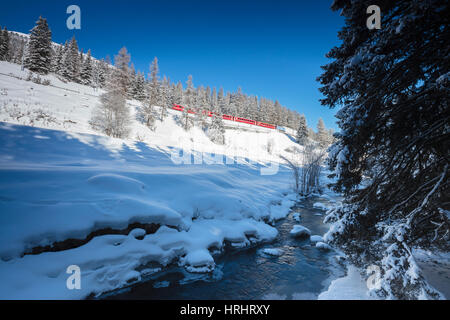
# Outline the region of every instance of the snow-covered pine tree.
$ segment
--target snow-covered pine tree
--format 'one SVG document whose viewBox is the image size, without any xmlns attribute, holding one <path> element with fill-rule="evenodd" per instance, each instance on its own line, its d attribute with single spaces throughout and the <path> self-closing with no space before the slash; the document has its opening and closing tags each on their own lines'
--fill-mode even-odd
<svg viewBox="0 0 450 320">
<path fill-rule="evenodd" d="M 177 104 L 182 104 L 183 102 L 183 87 L 181 82 L 178 82 L 175 89 L 174 98 L 174 103 Z"/>
<path fill-rule="evenodd" d="M 62 67 L 62 74 L 67 80 L 76 82 L 80 82 L 80 61 L 78 45 L 75 37 L 73 37 L 68 44 L 67 48 L 65 49 Z"/>
<path fill-rule="evenodd" d="M 1 60 L 9 61 L 10 59 L 10 40 L 9 33 L 6 27 L 2 30 L 0 26 L 0 60 Z"/>
<path fill-rule="evenodd" d="M 128 99 L 135 99 L 136 93 L 136 88 L 137 76 L 135 68 L 133 63 L 131 63 L 131 67 L 129 69 L 129 82 L 128 95 Z"/>
<path fill-rule="evenodd" d="M 160 87 L 161 85 L 159 79 L 159 70 L 158 61 L 157 57 L 155 57 L 151 64 L 150 69 L 150 73 L 149 94 L 149 104 L 153 106 L 159 106 L 160 102 L 161 102 L 160 91 Z"/>
<path fill-rule="evenodd" d="M 326 128 L 322 118 L 319 118 L 317 126 L 317 139 L 320 147 L 322 148 L 326 148 L 329 144 L 330 140 L 329 142 L 328 132 Z"/>
<path fill-rule="evenodd" d="M 135 88 L 133 89 L 135 90 L 134 95 L 136 100 L 140 101 L 144 101 L 147 97 L 146 98 L 145 82 L 145 78 L 143 73 L 139 71 L 138 72 L 136 76 Z"/>
<path fill-rule="evenodd" d="M 109 68 L 110 64 L 106 62 L 106 60 L 105 59 L 101 59 L 98 65 L 98 83 L 99 87 L 104 88 L 109 78 L 110 72 Z"/>
<path fill-rule="evenodd" d="M 142 110 L 144 117 L 146 125 L 152 130 L 154 130 L 154 126 L 156 118 L 154 107 L 159 105 L 161 101 L 160 96 L 160 91 L 159 72 L 158 61 L 156 57 L 155 57 L 150 66 L 150 81 L 147 87 L 147 100 L 144 104 Z"/>
<path fill-rule="evenodd" d="M 300 145 L 305 146 L 308 142 L 308 129 L 306 120 L 305 116 L 301 115 L 300 117 L 300 121 L 299 121 L 297 133 L 296 137 L 297 141 Z"/>
<path fill-rule="evenodd" d="M 238 96 L 237 92 L 235 93 L 228 93 L 227 96 L 229 102 L 227 106 L 227 114 L 234 116 L 238 116 L 239 102 Z"/>
<path fill-rule="evenodd" d="M 199 86 L 196 91 L 195 100 L 195 121 L 196 125 L 197 125 L 204 130 L 208 129 L 207 128 L 207 120 L 206 122 L 207 116 L 206 114 L 207 110 L 207 105 L 205 95 L 205 90 L 203 86 Z"/>
<path fill-rule="evenodd" d="M 217 108 L 219 108 L 217 93 L 217 91 L 215 87 L 214 87 L 212 91 L 211 99 L 210 104 L 211 106 L 211 111 L 213 111 L 212 109 Z"/>
<path fill-rule="evenodd" d="M 448 42 L 450 21 L 449 2 L 445 0 L 417 1 L 401 0 L 376 3 L 382 8 L 381 29 L 368 30 L 366 26 L 366 11 L 372 1 L 359 1 L 341 0 L 333 2 L 332 9 L 345 17 L 345 25 L 338 35 L 343 42 L 326 54 L 332 61 L 323 67 L 323 73 L 318 79 L 322 85 L 320 89 L 325 97 L 321 102 L 328 107 L 341 107 L 337 114 L 340 131 L 334 135 L 338 140 L 331 148 L 329 164 L 338 180 L 332 185 L 336 191 L 344 193 L 345 201 L 327 215 L 327 221 L 335 224 L 324 238 L 344 250 L 352 262 L 364 268 L 371 265 L 380 267 L 380 284 L 371 292 L 385 298 L 400 299 L 439 298 L 439 294 L 426 283 L 413 256 L 413 249 L 419 247 L 428 249 L 439 248 L 449 252 L 450 221 L 449 162 L 450 139 L 449 122 L 450 73 L 448 60 L 449 50 Z"/>
<path fill-rule="evenodd" d="M 101 131 L 110 136 L 118 138 L 124 138 L 128 136 L 130 129 L 130 112 L 126 102 L 128 83 L 129 67 L 130 55 L 127 53 L 126 48 L 122 48 L 119 53 L 115 58 L 115 68 L 107 84 L 107 91 L 99 97 L 101 103 L 94 111 L 90 123 L 93 128 Z"/>
<path fill-rule="evenodd" d="M 192 108 L 193 108 L 195 101 L 195 89 L 193 84 L 192 75 L 189 75 L 186 84 L 186 89 L 183 95 L 183 103 L 184 107 L 181 118 L 181 124 L 184 130 L 188 131 L 193 125 L 193 120 L 189 115 L 188 110 Z"/>
<path fill-rule="evenodd" d="M 280 101 L 276 100 L 273 106 L 272 119 L 271 123 L 277 125 L 281 125 L 283 120 L 282 116 L 283 114 L 283 108 L 279 102 Z"/>
<path fill-rule="evenodd" d="M 4 59 L 3 58 L 4 52 L 4 42 L 3 33 L 1 25 L 0 26 L 0 60 Z"/>
<path fill-rule="evenodd" d="M 211 124 L 208 128 L 207 131 L 209 137 L 212 142 L 222 145 L 225 144 L 225 130 L 223 122 L 222 115 L 221 111 L 216 99 L 212 99 L 211 111 L 212 111 Z M 215 94 L 215 89 L 214 87 L 213 94 L 213 98 Z"/>
<path fill-rule="evenodd" d="M 89 49 L 86 57 L 83 62 L 80 75 L 81 83 L 85 85 L 92 85 L 93 81 L 93 70 L 92 63 L 91 52 Z"/>
<path fill-rule="evenodd" d="M 169 96 L 168 98 L 169 92 L 169 88 L 170 84 L 169 81 L 166 76 L 164 76 L 160 88 L 160 108 L 161 106 L 160 113 L 160 120 L 162 121 L 168 116 L 168 112 L 167 108 L 169 103 Z"/>
<path fill-rule="evenodd" d="M 51 67 L 52 72 L 56 74 L 60 74 L 61 70 L 62 61 L 63 57 L 63 51 L 64 47 L 62 46 L 57 46 L 55 54 L 53 57 L 52 62 L 52 69 Z"/>
<path fill-rule="evenodd" d="M 208 85 L 205 90 L 205 106 L 207 110 L 211 110 L 211 98 L 212 100 L 211 93 L 211 89 Z"/>
<path fill-rule="evenodd" d="M 36 72 L 42 74 L 48 74 L 51 70 L 51 55 L 52 51 L 51 44 L 51 32 L 48 26 L 46 19 L 40 17 L 35 26 L 30 32 L 30 37 L 29 39 L 27 56 L 25 60 L 25 67 L 31 71 Z"/>
<path fill-rule="evenodd" d="M 247 116 L 249 119 L 256 120 L 257 116 L 258 108 L 258 100 L 256 96 L 252 96 L 248 98 L 248 103 L 247 101 L 248 106 L 247 111 Z"/>
<path fill-rule="evenodd" d="M 226 112 L 226 104 L 225 100 L 224 91 L 222 87 L 219 90 L 217 97 L 217 104 L 221 114 L 225 114 Z"/>
</svg>

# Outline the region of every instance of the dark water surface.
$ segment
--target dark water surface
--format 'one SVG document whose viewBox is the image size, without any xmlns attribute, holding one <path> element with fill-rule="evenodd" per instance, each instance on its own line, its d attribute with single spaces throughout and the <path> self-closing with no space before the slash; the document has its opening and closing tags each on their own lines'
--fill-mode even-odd
<svg viewBox="0 0 450 320">
<path fill-rule="evenodd" d="M 300 224 L 310 229 L 313 235 L 323 235 L 329 227 L 323 224 L 324 211 L 312 207 L 315 202 L 329 203 L 325 198 L 311 197 L 303 201 L 294 207 L 287 218 L 279 221 L 275 226 L 280 231 L 274 242 L 261 244 L 255 247 L 238 250 L 226 251 L 221 256 L 215 257 L 216 263 L 216 269 L 210 274 L 194 274 L 186 272 L 184 268 L 173 266 L 160 273 L 153 278 L 124 289 L 119 290 L 100 297 L 104 299 L 260 299 L 265 298 L 274 299 L 278 298 L 297 299 L 315 299 L 319 293 L 326 289 L 331 279 L 343 274 L 343 268 L 331 263 L 332 257 L 337 254 L 333 251 L 325 252 L 318 249 L 307 240 L 300 240 L 290 237 L 289 232 L 294 224 Z M 268 256 L 261 251 L 265 248 L 280 248 L 283 252 L 282 256 Z M 295 212 L 300 213 L 301 219 L 299 223 L 292 217 Z"/>
</svg>

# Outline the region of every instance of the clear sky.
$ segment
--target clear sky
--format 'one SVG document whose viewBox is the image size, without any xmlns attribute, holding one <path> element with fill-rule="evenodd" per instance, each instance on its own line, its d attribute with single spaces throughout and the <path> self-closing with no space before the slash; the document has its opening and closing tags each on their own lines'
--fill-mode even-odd
<svg viewBox="0 0 450 320">
<path fill-rule="evenodd" d="M 332 47 L 339 44 L 337 33 L 343 24 L 343 18 L 330 10 L 331 0 L 228 0 L 224 1 L 214 0 L 129 0 L 125 1 L 105 0 L 38 0 L 2 1 L 0 16 L 0 24 L 11 30 L 28 33 L 40 15 L 47 19 L 53 34 L 53 41 L 61 43 L 75 35 L 81 49 L 90 49 L 96 58 L 115 55 L 122 46 L 126 46 L 137 69 L 148 73 L 150 61 L 158 56 L 161 73 L 167 75 L 173 81 L 182 81 L 184 85 L 188 75 L 192 73 L 195 86 L 223 87 L 225 91 L 235 91 L 240 85 L 245 93 L 278 100 L 281 104 L 305 114 L 309 125 L 315 128 L 319 117 L 323 118 L 327 127 L 337 128 L 334 117 L 335 111 L 320 105 L 318 100 L 321 96 L 315 79 L 321 72 L 320 66 L 328 63 L 325 55 Z M 68 30 L 66 26 L 66 9 L 71 3 L 81 7 L 81 30 Z"/>
</svg>

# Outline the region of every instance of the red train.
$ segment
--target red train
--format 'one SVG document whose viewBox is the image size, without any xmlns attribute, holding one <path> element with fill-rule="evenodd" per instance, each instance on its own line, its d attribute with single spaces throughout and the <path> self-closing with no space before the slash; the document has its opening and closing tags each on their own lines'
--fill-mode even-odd
<svg viewBox="0 0 450 320">
<path fill-rule="evenodd" d="M 225 120 L 234 121 L 249 124 L 263 127 L 271 129 L 276 129 L 276 126 L 274 125 L 261 122 L 244 118 L 240 117 L 236 117 L 228 115 L 224 115 L 221 117 Z M 175 105 L 171 108 L 178 111 L 183 111 L 184 107 L 180 105 L 174 104 Z M 205 111 L 210 118 L 214 114 L 210 111 Z M 194 110 L 188 109 L 188 113 L 193 114 L 195 114 Z"/>
</svg>

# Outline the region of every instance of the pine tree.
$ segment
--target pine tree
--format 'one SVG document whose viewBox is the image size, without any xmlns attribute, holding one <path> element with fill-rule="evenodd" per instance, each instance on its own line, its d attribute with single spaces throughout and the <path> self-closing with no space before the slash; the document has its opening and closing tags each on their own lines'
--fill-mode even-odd
<svg viewBox="0 0 450 320">
<path fill-rule="evenodd" d="M 380 267 L 380 286 L 372 291 L 382 297 L 394 299 L 438 298 L 439 294 L 426 283 L 412 255 L 412 249 L 416 247 L 449 249 L 450 222 L 447 214 L 450 210 L 449 173 L 449 129 L 450 117 L 448 101 L 450 90 L 448 55 L 449 51 L 448 40 L 450 21 L 449 2 L 444 0 L 418 1 L 401 0 L 393 1 L 382 1 L 381 29 L 367 30 L 365 12 L 371 1 L 347 1 L 334 1 L 332 8 L 345 17 L 345 25 L 338 35 L 342 42 L 326 55 L 333 61 L 323 67 L 324 72 L 318 79 L 322 85 L 320 89 L 325 97 L 321 102 L 330 107 L 341 107 L 337 115 L 340 132 L 335 134 L 337 141 L 331 148 L 329 164 L 338 180 L 332 185 L 336 191 L 344 193 L 345 199 L 342 205 L 330 212 L 326 221 L 335 223 L 340 227 L 331 229 L 325 238 L 346 252 L 352 262 L 362 267 L 376 265 Z"/>
<path fill-rule="evenodd" d="M 67 44 L 67 48 L 66 46 L 63 59 L 62 70 L 62 74 L 67 80 L 76 82 L 80 82 L 80 61 L 78 45 L 75 37 L 71 37 L 73 38 Z"/>
<path fill-rule="evenodd" d="M 90 123 L 93 128 L 101 131 L 110 136 L 118 138 L 124 138 L 128 136 L 130 129 L 130 111 L 126 104 L 128 77 L 128 72 L 130 57 L 125 48 L 122 48 L 119 53 L 115 58 L 115 68 L 108 82 L 107 91 L 103 94 L 100 97 L 101 104 L 95 109 Z"/>
<path fill-rule="evenodd" d="M 52 60 L 52 72 L 56 74 L 60 74 L 61 72 L 62 65 L 63 53 L 64 48 L 63 46 L 59 46 L 56 48 L 56 52 Z"/>
<path fill-rule="evenodd" d="M 328 146 L 329 145 L 328 132 L 326 129 L 325 125 L 322 118 L 319 118 L 317 126 L 317 140 L 320 146 L 320 147 L 324 148 Z"/>
<path fill-rule="evenodd" d="M 105 86 L 108 81 L 110 73 L 110 65 L 105 59 L 101 59 L 98 66 L 98 84 L 101 88 L 105 87 Z"/>
<path fill-rule="evenodd" d="M 183 95 L 183 101 L 184 107 L 181 119 L 181 124 L 184 130 L 188 131 L 193 125 L 193 121 L 188 112 L 189 109 L 194 108 L 195 98 L 195 90 L 192 79 L 192 75 L 189 75 L 186 85 L 187 85 L 185 93 Z"/>
<path fill-rule="evenodd" d="M 2 31 L 0 26 L 0 60 L 4 60 L 9 61 L 10 59 L 10 54 L 9 56 L 10 50 L 10 40 L 9 33 L 6 27 Z"/>
<path fill-rule="evenodd" d="M 85 85 L 92 85 L 93 81 L 93 70 L 92 63 L 91 52 L 92 51 L 88 50 L 87 56 L 83 63 L 81 70 L 80 79 L 81 79 L 81 83 Z"/>
<path fill-rule="evenodd" d="M 145 85 L 145 78 L 143 73 L 139 72 L 138 71 L 136 78 L 135 89 L 134 96 L 136 100 L 140 101 L 144 101 L 147 97 L 146 98 Z"/>
<path fill-rule="evenodd" d="M 226 105 L 225 101 L 224 92 L 223 88 L 220 88 L 218 94 L 217 99 L 217 103 L 219 110 L 221 114 L 226 114 Z"/>
<path fill-rule="evenodd" d="M 182 104 L 184 100 L 183 95 L 183 87 L 181 82 L 178 82 L 175 89 L 174 94 L 174 103 L 177 104 Z"/>
<path fill-rule="evenodd" d="M 51 70 L 51 54 L 52 50 L 51 45 L 51 32 L 48 26 L 46 19 L 40 17 L 35 26 L 30 32 L 30 37 L 28 47 L 28 53 L 25 62 L 25 67 L 31 71 L 36 72 L 42 74 L 48 74 Z"/>
<path fill-rule="evenodd" d="M 225 144 L 225 130 L 222 115 L 217 99 L 214 98 L 216 94 L 216 90 L 214 87 L 213 92 L 211 110 L 212 111 L 211 124 L 207 130 L 208 135 L 212 142 L 222 145 Z"/>
<path fill-rule="evenodd" d="M 203 87 L 199 86 L 196 91 L 195 98 L 195 105 L 194 109 L 196 113 L 195 114 L 195 121 L 198 126 L 204 130 L 206 130 L 207 126 L 207 122 L 206 120 L 207 116 L 206 114 L 207 110 L 207 106 L 205 96 L 205 91 Z"/>
<path fill-rule="evenodd" d="M 148 86 L 147 85 L 148 90 L 147 95 L 148 97 L 142 109 L 146 125 L 153 131 L 156 119 L 154 107 L 159 105 L 161 100 L 160 97 L 160 89 L 158 59 L 155 57 L 150 67 L 150 82 Z"/>
<path fill-rule="evenodd" d="M 303 146 L 307 146 L 306 145 L 308 141 L 308 129 L 306 121 L 306 118 L 302 115 L 300 118 L 300 120 L 298 126 L 297 134 L 296 138 L 298 143 Z"/>
<path fill-rule="evenodd" d="M 211 108 L 212 110 L 210 111 L 216 110 L 216 108 L 219 108 L 217 92 L 216 88 L 214 87 L 212 92 L 211 99 L 211 104 L 210 102 Z"/>
<path fill-rule="evenodd" d="M 3 60 L 4 50 L 4 46 L 5 48 L 3 33 L 1 25 L 0 26 L 0 60 Z"/>
<path fill-rule="evenodd" d="M 162 83 L 160 87 L 160 120 L 162 121 L 167 117 L 168 113 L 167 109 L 169 98 L 168 100 L 169 88 L 170 84 L 169 81 L 165 75 L 163 79 Z"/>
<path fill-rule="evenodd" d="M 183 95 L 184 100 L 183 101 L 184 106 L 188 108 L 194 108 L 195 106 L 195 89 L 193 84 L 192 75 L 189 75 L 188 79 L 186 83 L 187 86 L 185 91 Z"/>
<path fill-rule="evenodd" d="M 153 106 L 159 106 L 161 101 L 160 91 L 159 70 L 158 61 L 157 57 L 155 57 L 151 64 L 150 69 L 150 76 L 149 97 L 149 103 Z"/>
<path fill-rule="evenodd" d="M 186 89 L 183 93 L 183 110 L 181 118 L 181 124 L 184 130 L 188 131 L 193 125 L 193 121 L 190 117 L 188 112 L 191 107 L 193 106 L 195 97 L 194 89 L 192 79 L 192 75 L 189 75 L 188 79 L 186 83 Z"/>
<path fill-rule="evenodd" d="M 129 80 L 128 95 L 128 99 L 135 99 L 136 95 L 137 77 L 136 71 L 133 63 L 131 63 L 131 66 L 129 70 Z"/>
</svg>

